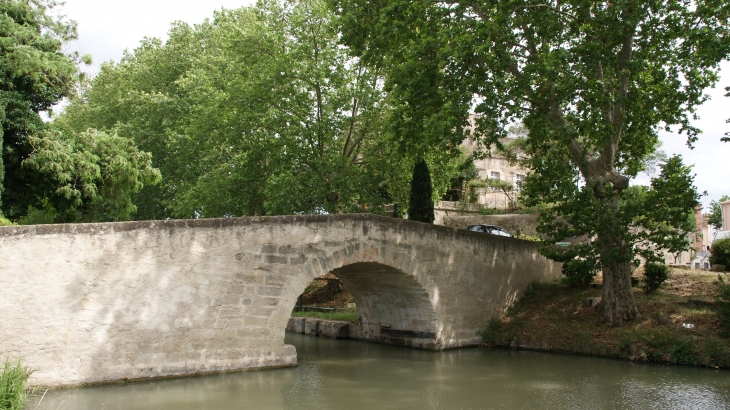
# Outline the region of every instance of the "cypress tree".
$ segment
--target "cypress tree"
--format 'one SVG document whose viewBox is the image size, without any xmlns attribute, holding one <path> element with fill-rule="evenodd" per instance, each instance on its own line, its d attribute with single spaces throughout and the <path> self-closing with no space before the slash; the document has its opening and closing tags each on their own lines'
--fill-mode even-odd
<svg viewBox="0 0 730 410">
<path fill-rule="evenodd" d="M 411 192 L 408 213 L 408 219 L 415 221 L 429 223 L 434 223 L 434 205 L 432 197 L 432 185 L 429 171 L 425 160 L 421 159 L 415 166 L 411 183 Z"/>
</svg>

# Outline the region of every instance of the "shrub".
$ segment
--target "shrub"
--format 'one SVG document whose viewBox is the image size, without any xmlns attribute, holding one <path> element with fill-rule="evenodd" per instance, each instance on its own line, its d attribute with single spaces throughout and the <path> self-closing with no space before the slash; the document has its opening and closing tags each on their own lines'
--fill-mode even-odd
<svg viewBox="0 0 730 410">
<path fill-rule="evenodd" d="M 429 169 L 424 159 L 415 164 L 411 185 L 411 192 L 408 213 L 409 220 L 433 224 L 434 220 L 434 205 L 432 197 L 432 187 Z"/>
<path fill-rule="evenodd" d="M 565 276 L 562 282 L 567 285 L 573 287 L 588 287 L 592 283 L 594 278 L 598 271 L 594 261 L 588 260 L 574 259 L 568 261 L 563 264 L 562 272 Z"/>
<path fill-rule="evenodd" d="M 710 262 L 713 264 L 718 264 L 728 266 L 730 266 L 730 238 L 726 238 L 715 241 L 712 245 Z"/>
<path fill-rule="evenodd" d="M 492 318 L 489 323 L 486 329 L 482 333 L 483 342 L 489 346 L 492 347 L 499 342 L 499 331 L 502 326 L 500 320 L 496 318 Z"/>
<path fill-rule="evenodd" d="M 649 262 L 645 265 L 643 289 L 646 294 L 654 293 L 669 277 L 670 273 L 670 268 L 663 264 Z"/>
<path fill-rule="evenodd" d="M 13 366 L 7 359 L 0 375 L 0 409 L 7 410 L 22 410 L 27 400 L 34 391 L 26 389 L 25 385 L 27 380 L 33 372 L 21 366 L 20 361 Z"/>
<path fill-rule="evenodd" d="M 725 279 L 729 277 L 726 273 L 725 276 L 718 274 L 718 280 L 714 282 L 716 289 L 716 295 L 718 303 L 718 308 L 717 312 L 720 320 L 722 329 L 721 334 L 726 337 L 730 337 L 730 280 Z"/>
<path fill-rule="evenodd" d="M 5 218 L 1 215 L 0 216 L 0 226 L 10 226 L 14 224 L 9 220 Z"/>
</svg>

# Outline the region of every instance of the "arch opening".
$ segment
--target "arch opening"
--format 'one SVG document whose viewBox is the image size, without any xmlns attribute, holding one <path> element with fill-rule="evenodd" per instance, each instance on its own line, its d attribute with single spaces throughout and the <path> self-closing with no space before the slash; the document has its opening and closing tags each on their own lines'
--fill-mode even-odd
<svg viewBox="0 0 730 410">
<path fill-rule="evenodd" d="M 437 340 L 437 323 L 435 311 L 425 288 L 412 276 L 396 268 L 373 262 L 357 262 L 333 269 L 330 273 L 340 280 L 352 296 L 357 310 L 357 322 L 348 327 L 347 337 L 355 339 L 433 350 L 441 349 Z M 302 332 L 305 325 L 301 325 Z"/>
</svg>

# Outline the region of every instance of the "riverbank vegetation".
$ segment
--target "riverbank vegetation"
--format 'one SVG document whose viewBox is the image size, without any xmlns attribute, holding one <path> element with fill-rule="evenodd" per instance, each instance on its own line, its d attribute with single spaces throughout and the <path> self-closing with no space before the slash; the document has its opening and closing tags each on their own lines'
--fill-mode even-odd
<svg viewBox="0 0 730 410">
<path fill-rule="evenodd" d="M 730 318 L 727 311 L 730 300 L 730 287 L 727 283 L 727 276 L 718 281 L 717 273 L 699 271 L 675 270 L 660 288 L 648 293 L 637 287 L 633 287 L 633 294 L 641 315 L 636 321 L 618 326 L 609 326 L 602 322 L 600 313 L 586 302 L 591 298 L 601 297 L 601 290 L 596 286 L 581 289 L 557 282 L 533 285 L 507 313 L 501 320 L 493 320 L 483 334 L 484 346 L 572 353 L 619 358 L 634 361 L 730 368 Z"/>
<path fill-rule="evenodd" d="M 6 360 L 0 372 L 0 409 L 5 410 L 24 410 L 26 402 L 34 392 L 34 390 L 26 388 L 26 383 L 32 372 L 21 365 L 20 361 L 14 364 Z"/>
</svg>

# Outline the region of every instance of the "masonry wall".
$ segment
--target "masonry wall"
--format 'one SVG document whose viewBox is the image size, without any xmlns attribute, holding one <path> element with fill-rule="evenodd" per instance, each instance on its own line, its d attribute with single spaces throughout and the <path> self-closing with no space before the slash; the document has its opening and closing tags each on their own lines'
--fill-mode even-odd
<svg viewBox="0 0 730 410">
<path fill-rule="evenodd" d="M 533 243 L 372 215 L 342 215 L 338 216 L 300 216 L 11 227 L 0 228 L 0 312 L 0 357 L 20 358 L 34 371 L 31 384 L 57 386 L 297 365 L 295 348 L 284 344 L 284 330 L 298 296 L 313 278 L 332 270 L 351 289 L 359 310 L 358 334 L 367 340 L 438 350 L 476 344 L 490 318 L 501 315 L 531 282 L 557 277 L 560 267 L 539 256 Z"/>
</svg>

